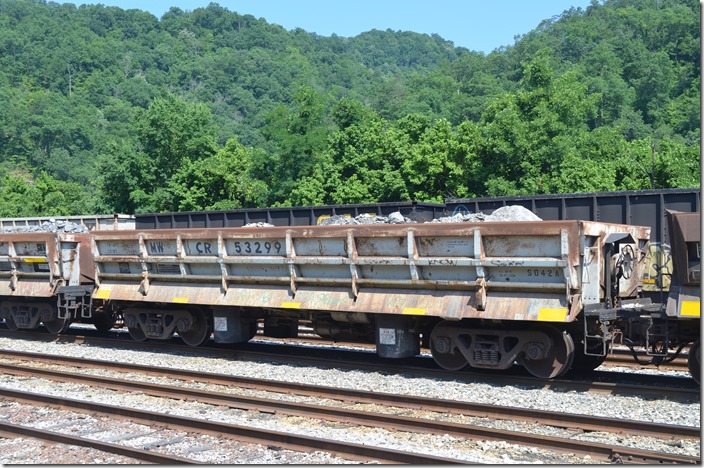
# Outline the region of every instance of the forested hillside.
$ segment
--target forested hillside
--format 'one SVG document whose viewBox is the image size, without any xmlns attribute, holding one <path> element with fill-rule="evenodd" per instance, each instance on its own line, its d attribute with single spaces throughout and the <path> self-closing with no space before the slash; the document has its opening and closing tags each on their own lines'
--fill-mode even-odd
<svg viewBox="0 0 704 468">
<path fill-rule="evenodd" d="M 292 31 L 214 3 L 189 13 L 173 7 L 160 18 L 143 11 L 101 6 L 80 6 L 35 0 L 0 0 L 0 217 L 141 212 L 411 200 L 440 202 L 446 197 L 484 196 L 699 186 L 700 110 L 699 3 L 693 0 L 594 0 L 588 8 L 557 12 L 511 46 L 485 54 L 461 48 L 435 35 L 373 30 L 351 38 L 319 36 L 300 29 Z"/>
</svg>

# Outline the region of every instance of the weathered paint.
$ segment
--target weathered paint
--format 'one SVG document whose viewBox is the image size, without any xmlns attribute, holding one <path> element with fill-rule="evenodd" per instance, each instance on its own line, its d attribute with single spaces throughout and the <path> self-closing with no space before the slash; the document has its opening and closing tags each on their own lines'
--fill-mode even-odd
<svg viewBox="0 0 704 468">
<path fill-rule="evenodd" d="M 111 293 L 113 288 L 112 285 L 102 285 L 95 291 L 94 296 L 97 299 L 110 299 Z"/>
<path fill-rule="evenodd" d="M 20 260 L 28 263 L 48 263 L 46 257 L 24 257 Z"/>
<path fill-rule="evenodd" d="M 28 278 L 24 278 L 18 281 L 14 289 L 14 291 L 10 286 L 10 282 L 0 276 L 0 296 L 29 297 L 51 297 L 54 293 L 54 288 L 52 284 L 44 279 Z"/>
<path fill-rule="evenodd" d="M 0 295 L 9 296 L 49 297 L 55 294 L 60 286 L 74 286 L 92 283 L 95 267 L 90 254 L 88 235 L 75 233 L 26 232 L 28 233 L 0 233 L 0 264 L 4 265 L 0 273 Z"/>
<path fill-rule="evenodd" d="M 378 313 L 437 316 L 450 319 L 479 318 L 521 320 L 573 321 L 583 301 L 579 294 L 583 278 L 583 236 L 589 235 L 603 241 L 609 234 L 627 232 L 636 243 L 631 247 L 639 252 L 647 243 L 649 228 L 577 221 L 541 222 L 326 226 L 205 229 L 95 232 L 91 234 L 100 287 L 93 297 L 138 302 L 173 302 L 175 297 L 188 299 L 190 304 L 298 309 L 316 311 Z M 641 254 L 633 267 L 638 269 L 621 290 L 632 294 L 637 292 L 643 264 Z M 610 262 L 598 256 L 592 281 L 603 281 L 603 267 Z"/>
</svg>

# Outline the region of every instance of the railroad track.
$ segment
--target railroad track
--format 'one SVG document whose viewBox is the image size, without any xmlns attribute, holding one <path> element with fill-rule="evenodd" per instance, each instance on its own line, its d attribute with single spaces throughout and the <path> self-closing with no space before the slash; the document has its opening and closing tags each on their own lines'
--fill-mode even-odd
<svg viewBox="0 0 704 468">
<path fill-rule="evenodd" d="M 149 463 L 160 464 L 199 464 L 197 461 L 173 455 L 156 453 L 148 448 L 147 449 L 116 444 L 58 432 L 49 430 L 45 430 L 32 427 L 0 422 L 0 437 L 5 438 L 26 437 L 54 443 L 92 448 L 105 452 L 123 456 L 136 460 Z M 4 394 L 0 391 L 0 396 Z"/>
<path fill-rule="evenodd" d="M 697 458 L 559 438 L 423 419 L 305 404 L 192 389 L 183 387 L 134 381 L 12 364 L 0 364 L 0 372 L 15 375 L 49 379 L 111 389 L 126 392 L 141 392 L 155 397 L 180 399 L 245 410 L 276 413 L 396 430 L 448 435 L 475 440 L 498 440 L 550 450 L 592 456 L 607 461 L 649 463 L 697 463 Z M 628 421 L 615 421 L 611 419 L 486 405 L 384 394 L 243 378 L 205 373 L 38 354 L 3 351 L 4 357 L 35 363 L 107 369 L 112 371 L 148 374 L 163 377 L 277 392 L 283 392 L 392 407 L 411 408 L 492 418 L 520 420 L 567 428 L 578 427 L 586 431 L 615 431 L 625 435 L 641 435 L 659 438 L 665 433 L 673 437 L 699 439 L 699 428 Z M 94 404 L 31 394 L 25 395 L 4 391 L 6 397 L 23 401 L 67 405 L 73 409 L 108 413 L 115 409 L 99 407 Z M 185 423 L 148 413 L 147 420 L 176 427 L 202 427 L 203 423 Z M 394 458 L 377 458 L 382 461 L 419 463 L 444 462 L 448 460 L 399 458 L 397 453 Z M 295 449 L 311 449 L 311 441 L 286 446 Z M 120 414 L 124 416 L 124 410 L 133 418 L 145 418 L 134 414 L 130 409 L 121 409 Z M 335 454 L 358 455 L 334 447 Z M 270 443 L 281 443 L 281 434 L 275 434 Z M 318 443 L 314 448 L 328 450 Z M 241 428 L 236 431 L 239 436 L 243 434 Z"/>
<path fill-rule="evenodd" d="M 647 367 L 640 364 L 634 360 L 632 354 L 628 349 L 616 348 L 612 352 L 607 358 L 603 365 L 610 366 L 623 366 L 635 368 L 642 368 Z M 654 367 L 660 370 L 666 371 L 669 370 L 688 372 L 688 365 L 687 363 L 688 353 L 682 353 L 672 361 L 658 365 L 650 365 L 649 367 Z M 651 357 L 643 355 L 641 359 L 647 360 Z"/>
<path fill-rule="evenodd" d="M 687 401 L 700 398 L 700 388 L 691 378 L 656 375 L 594 371 L 584 376 L 576 376 L 546 381 L 528 375 L 519 368 L 514 372 L 502 372 L 474 370 L 454 372 L 438 369 L 431 358 L 412 358 L 389 361 L 381 359 L 371 352 L 327 350 L 323 359 L 317 348 L 282 346 L 268 340 L 264 343 L 249 343 L 235 347 L 212 344 L 208 346 L 192 347 L 183 344 L 176 338 L 170 341 L 155 341 L 135 342 L 125 333 L 111 333 L 109 337 L 91 333 L 82 334 L 87 330 L 70 330 L 68 334 L 56 336 L 36 331 L 25 331 L 13 332 L 0 329 L 0 336 L 40 341 L 90 344 L 96 346 L 108 346 L 123 349 L 139 349 L 152 351 L 175 352 L 195 355 L 219 357 L 242 360 L 274 360 L 323 367 L 346 368 L 376 372 L 409 372 L 419 376 L 464 381 L 477 380 L 498 385 L 551 389 L 559 389 L 565 391 L 588 392 L 625 395 L 641 395 L 665 397 L 677 401 Z"/>
<path fill-rule="evenodd" d="M 69 398 L 1 388 L 0 397 L 27 404 L 43 406 L 53 406 L 80 412 L 124 418 L 146 425 L 161 425 L 174 429 L 231 438 L 241 443 L 264 444 L 296 451 L 306 451 L 319 450 L 329 452 L 351 460 L 368 461 L 379 461 L 385 463 L 424 464 L 449 464 L 466 463 L 461 460 L 424 454 L 401 451 L 292 434 L 278 431 L 259 429 L 245 426 L 171 415 L 162 413 L 86 401 Z M 97 448 L 92 445 L 93 439 L 85 439 L 81 445 Z M 111 446 L 104 445 L 100 448 L 110 452 Z M 175 456 L 171 463 L 178 462 Z M 41 433 L 33 436 L 41 437 Z"/>
</svg>

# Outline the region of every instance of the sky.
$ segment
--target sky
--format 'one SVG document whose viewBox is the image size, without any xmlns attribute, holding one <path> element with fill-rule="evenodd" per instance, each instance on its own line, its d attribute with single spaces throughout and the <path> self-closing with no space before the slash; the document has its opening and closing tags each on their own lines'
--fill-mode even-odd
<svg viewBox="0 0 704 468">
<path fill-rule="evenodd" d="M 290 30 L 300 27 L 308 32 L 324 36 L 352 37 L 371 29 L 415 32 L 429 34 L 437 34 L 457 46 L 488 54 L 498 47 L 513 45 L 515 36 L 525 34 L 536 28 L 542 21 L 559 15 L 572 7 L 585 9 L 592 0 L 344 0 L 222 0 L 213 2 L 231 11 L 242 15 L 249 14 Z M 212 0 L 102 0 L 94 2 L 75 2 L 76 6 L 86 3 L 149 11 L 158 19 L 173 6 L 188 11 L 207 6 Z"/>
</svg>

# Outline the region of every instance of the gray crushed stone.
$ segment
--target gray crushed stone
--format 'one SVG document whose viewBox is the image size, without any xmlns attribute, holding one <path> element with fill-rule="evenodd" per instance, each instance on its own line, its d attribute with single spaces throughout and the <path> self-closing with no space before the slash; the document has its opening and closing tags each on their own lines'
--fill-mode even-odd
<svg viewBox="0 0 704 468">
<path fill-rule="evenodd" d="M 430 222 L 432 223 L 447 223 L 470 222 L 503 222 L 526 221 L 542 221 L 542 219 L 526 208 L 519 205 L 511 205 L 499 208 L 489 215 L 482 213 L 471 213 L 465 214 L 459 213 L 453 216 L 447 217 L 441 217 Z"/>
<path fill-rule="evenodd" d="M 57 220 L 52 217 L 49 221 L 45 221 L 38 225 L 7 227 L 3 228 L 0 232 L 7 233 L 20 233 L 37 232 L 66 233 L 88 233 L 89 229 L 84 225 L 63 220 Z"/>
<path fill-rule="evenodd" d="M 459 213 L 453 216 L 443 217 L 430 221 L 430 223 L 448 223 L 471 222 L 503 222 L 526 221 L 542 221 L 542 219 L 526 208 L 519 205 L 510 205 L 495 210 L 492 214 L 476 213 L 463 214 Z M 380 224 L 405 224 L 414 223 L 414 221 L 404 216 L 399 212 L 395 212 L 387 216 L 363 214 L 357 216 L 353 218 L 342 215 L 335 215 L 322 221 L 320 225 L 324 226 L 331 225 L 357 225 Z"/>
<path fill-rule="evenodd" d="M 536 221 L 542 220 L 529 210 L 519 205 L 513 205 L 500 208 L 489 215 L 482 213 L 457 214 L 453 216 L 443 217 L 429 221 L 433 223 L 482 222 Z M 392 213 L 387 216 L 362 214 L 352 218 L 341 215 L 335 215 L 320 222 L 320 226 L 341 225 L 399 224 L 409 224 L 415 222 L 397 211 Z M 44 221 L 39 225 L 8 227 L 2 228 L 0 232 L 5 233 L 45 232 L 88 233 L 89 229 L 85 225 L 52 218 L 48 221 Z M 244 225 L 245 228 L 260 227 L 274 227 L 274 225 L 266 222 L 257 222 Z"/>
<path fill-rule="evenodd" d="M 353 218 L 347 217 L 343 215 L 335 215 L 325 219 L 320 224 L 321 226 L 336 225 L 358 225 L 381 224 L 403 224 L 412 223 L 413 221 L 405 217 L 399 212 L 395 212 L 387 216 L 363 214 L 357 216 Z"/>
<path fill-rule="evenodd" d="M 264 222 L 256 222 L 254 223 L 250 223 L 246 224 L 243 226 L 241 226 L 247 228 L 252 227 L 273 227 L 276 225 Z"/>
</svg>

